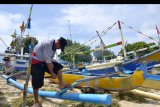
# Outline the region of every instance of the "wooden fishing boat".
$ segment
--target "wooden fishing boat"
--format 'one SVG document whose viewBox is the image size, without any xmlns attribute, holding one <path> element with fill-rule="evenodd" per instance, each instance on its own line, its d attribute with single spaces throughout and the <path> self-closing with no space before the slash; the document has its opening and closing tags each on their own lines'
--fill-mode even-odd
<svg viewBox="0 0 160 107">
<path fill-rule="evenodd" d="M 153 66 L 156 64 L 160 63 L 160 57 L 157 56 L 160 56 L 160 49 L 157 50 L 145 55 L 138 58 L 136 58 L 132 60 L 122 62 L 118 62 L 115 64 L 113 64 L 113 63 L 109 65 L 110 64 L 106 65 L 108 64 L 104 65 L 103 63 L 101 66 L 100 64 L 96 66 L 94 66 L 94 69 L 85 69 L 82 71 L 86 72 L 86 71 L 90 73 L 97 74 L 102 74 L 111 72 L 115 72 L 114 67 L 115 65 L 119 67 L 118 68 L 120 71 L 123 67 L 124 70 L 125 68 L 124 73 L 127 73 L 129 70 L 129 73 L 133 73 L 136 68 L 140 66 L 143 62 L 146 62 L 147 63 L 147 67 L 149 67 L 148 70 L 152 69 L 152 65 Z M 100 65 L 102 68 L 103 65 L 103 68 L 99 69 Z"/>
<path fill-rule="evenodd" d="M 124 62 L 123 57 L 119 56 L 117 56 L 117 58 L 109 60 L 111 61 L 101 63 L 97 63 L 86 66 L 85 67 L 89 70 L 98 69 L 102 69 L 106 68 L 111 67 L 114 65 L 116 65 Z"/>
<path fill-rule="evenodd" d="M 152 63 L 150 64 L 154 64 L 150 61 L 159 61 L 160 58 L 155 58 L 160 54 L 160 50 L 157 50 L 151 53 L 134 60 L 122 63 L 121 65 L 118 65 L 118 71 L 120 71 L 124 67 L 123 72 L 129 72 L 134 74 L 128 75 L 121 75 L 110 77 L 103 78 L 91 81 L 84 83 L 79 84 L 78 86 L 82 87 L 83 86 L 90 86 L 94 87 L 103 88 L 109 90 L 130 90 L 138 87 L 142 85 L 145 80 L 145 78 L 148 79 L 146 82 L 146 85 L 147 83 L 149 88 L 151 83 L 147 82 L 148 81 L 149 81 L 149 78 L 145 77 L 144 79 L 143 74 L 147 75 L 147 68 L 144 70 L 138 71 L 140 70 L 134 70 L 141 65 L 143 61 L 147 61 Z M 86 72 L 79 73 L 75 71 L 71 72 L 64 72 L 63 75 L 64 82 L 67 84 L 71 84 L 76 81 L 80 79 L 88 78 L 92 76 L 98 76 L 98 74 L 103 75 L 110 72 L 116 72 L 114 68 L 115 67 L 111 67 L 103 70 L 97 70 L 91 71 L 89 70 Z M 57 80 L 53 80 L 53 82 L 57 83 L 59 81 Z M 49 76 L 49 74 L 44 75 L 47 76 Z M 152 81 L 154 82 L 153 78 Z M 144 83 L 143 87 L 145 85 Z M 157 79 L 156 81 L 158 81 Z"/>
<path fill-rule="evenodd" d="M 149 62 L 150 61 L 160 61 L 160 49 L 157 50 L 145 55 L 138 59 L 139 62 L 140 60 Z"/>
<path fill-rule="evenodd" d="M 97 69 L 102 69 L 108 67 L 113 67 L 111 66 L 116 65 L 122 63 L 124 61 L 116 61 L 114 62 L 101 63 L 93 64 L 85 67 L 90 70 Z"/>
<path fill-rule="evenodd" d="M 14 71 L 16 72 L 23 71 L 27 71 L 27 69 L 29 61 L 28 62 L 29 56 L 27 55 L 23 55 L 8 53 L 4 53 L 2 54 L 1 52 L 1 55 L 6 56 L 10 56 L 8 57 L 12 58 L 11 63 L 12 63 L 14 67 Z"/>
<path fill-rule="evenodd" d="M 84 83 L 81 83 L 77 86 L 79 87 L 83 87 L 85 86 L 101 88 L 108 90 L 113 90 L 117 91 L 122 90 L 131 90 L 138 87 L 142 85 L 145 79 L 144 76 L 144 71 L 143 69 L 141 70 L 135 70 L 133 74 L 131 75 L 122 76 L 118 75 L 113 75 L 112 77 L 108 77 L 102 78 L 96 80 L 92 80 Z M 88 74 L 86 73 L 79 72 L 73 71 L 69 71 L 71 72 L 63 72 L 63 79 L 66 84 L 71 84 L 78 80 L 86 78 L 90 78 L 92 77 L 99 76 L 101 75 L 97 75 L 89 73 Z M 58 83 L 59 82 L 58 79 L 51 79 L 54 83 Z M 45 76 L 49 76 L 51 75 L 46 73 Z"/>
</svg>

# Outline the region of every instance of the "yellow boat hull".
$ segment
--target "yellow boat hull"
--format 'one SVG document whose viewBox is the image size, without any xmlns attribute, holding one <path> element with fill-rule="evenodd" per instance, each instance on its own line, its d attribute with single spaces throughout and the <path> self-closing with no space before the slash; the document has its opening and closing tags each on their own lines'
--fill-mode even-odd
<svg viewBox="0 0 160 107">
<path fill-rule="evenodd" d="M 152 79 L 150 79 L 146 78 L 141 86 L 147 88 L 155 89 L 160 90 L 160 80 Z M 128 74 L 119 74 L 125 76 Z"/>
<path fill-rule="evenodd" d="M 146 61 L 159 61 L 160 59 L 160 48 L 159 50 L 155 51 L 157 52 L 151 53 L 150 54 L 139 59 L 139 60 Z"/>
<path fill-rule="evenodd" d="M 156 80 L 146 79 L 142 85 L 142 87 L 144 87 L 154 89 L 160 90 L 160 81 Z"/>
<path fill-rule="evenodd" d="M 109 90 L 129 90 L 134 89 L 142 85 L 144 81 L 144 75 L 143 77 L 144 71 L 140 71 L 136 70 L 133 75 L 129 76 L 121 77 L 108 77 L 95 80 L 89 81 L 90 82 L 81 83 L 77 86 L 80 87 L 82 87 L 87 86 L 101 88 Z M 81 75 L 69 74 L 65 74 L 64 72 L 63 77 L 63 79 L 66 85 L 67 84 L 71 84 L 78 80 L 86 78 L 88 78 L 88 76 Z M 59 82 L 58 79 L 51 79 L 54 83 L 58 83 Z M 46 73 L 45 76 L 50 76 L 50 74 Z"/>
</svg>

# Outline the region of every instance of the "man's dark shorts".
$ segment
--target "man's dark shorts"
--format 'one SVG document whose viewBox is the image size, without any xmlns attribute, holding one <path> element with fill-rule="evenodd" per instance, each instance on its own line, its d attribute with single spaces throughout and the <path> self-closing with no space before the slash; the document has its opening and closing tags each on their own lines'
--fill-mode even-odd
<svg viewBox="0 0 160 107">
<path fill-rule="evenodd" d="M 49 70 L 48 69 L 47 64 L 44 62 L 39 62 L 41 63 L 33 64 L 31 66 L 31 71 L 32 81 L 32 85 L 33 89 L 41 88 L 44 84 L 44 76 L 45 72 L 48 72 L 50 74 Z M 53 66 L 54 64 L 53 71 L 56 75 L 57 74 L 59 70 L 63 68 L 64 67 L 60 64 L 56 62 L 52 62 Z"/>
</svg>

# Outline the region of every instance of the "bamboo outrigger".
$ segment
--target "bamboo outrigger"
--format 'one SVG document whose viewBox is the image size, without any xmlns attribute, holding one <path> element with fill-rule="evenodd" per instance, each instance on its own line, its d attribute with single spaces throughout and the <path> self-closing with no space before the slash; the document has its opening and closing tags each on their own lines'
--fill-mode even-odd
<svg viewBox="0 0 160 107">
<path fill-rule="evenodd" d="M 39 90 L 39 96 L 46 97 L 55 98 L 67 100 L 79 101 L 83 102 L 87 102 L 99 104 L 110 105 L 112 104 L 112 98 L 110 94 L 102 94 L 104 95 L 100 94 L 85 94 L 69 93 L 65 93 L 61 94 L 61 95 L 56 92 L 50 91 L 45 91 Z M 10 78 L 8 79 L 9 78 L 5 75 L 2 75 L 2 77 L 11 83 L 17 88 L 21 90 L 24 90 L 24 85 L 21 84 L 17 82 Z M 31 94 L 33 94 L 33 90 L 32 88 L 28 88 L 27 86 L 27 92 Z"/>
</svg>

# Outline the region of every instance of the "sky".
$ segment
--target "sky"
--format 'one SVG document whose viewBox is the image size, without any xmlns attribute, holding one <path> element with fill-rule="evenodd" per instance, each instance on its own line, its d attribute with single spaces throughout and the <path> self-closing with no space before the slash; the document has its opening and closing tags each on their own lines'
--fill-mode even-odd
<svg viewBox="0 0 160 107">
<path fill-rule="evenodd" d="M 160 30 L 160 4 L 34 4 L 33 6 L 31 18 L 31 29 L 27 29 L 25 33 L 37 38 L 39 42 L 46 40 L 57 39 L 61 36 L 65 38 L 71 39 L 72 41 L 81 43 L 91 47 L 92 48 L 100 44 L 100 40 L 97 35 L 96 30 L 100 33 L 107 30 L 108 26 L 109 27 L 119 20 L 120 21 L 134 28 L 136 30 L 133 30 L 122 24 L 121 23 L 123 37 L 125 42 L 130 43 L 141 41 L 145 41 L 147 43 L 155 42 L 157 45 L 157 41 L 152 40 L 143 35 L 140 34 L 136 31 L 140 31 L 145 34 L 158 40 L 158 36 L 156 30 L 156 24 Z M 0 36 L 9 47 L 12 40 L 11 34 L 12 35 L 16 28 L 17 34 L 21 35 L 20 34 L 20 26 L 24 20 L 25 23 L 28 17 L 31 4 L 0 4 Z M 121 41 L 120 31 L 118 28 L 118 24 L 117 24 L 105 34 L 101 36 L 106 46 L 107 45 Z M 115 53 L 115 54 L 119 52 L 122 46 L 119 46 L 109 49 Z M 4 52 L 6 47 L 1 40 L 0 43 L 0 52 Z M 89 42 L 89 41 L 96 36 L 96 41 L 94 42 L 95 39 Z M 70 30 L 69 28 L 70 25 Z"/>
</svg>

